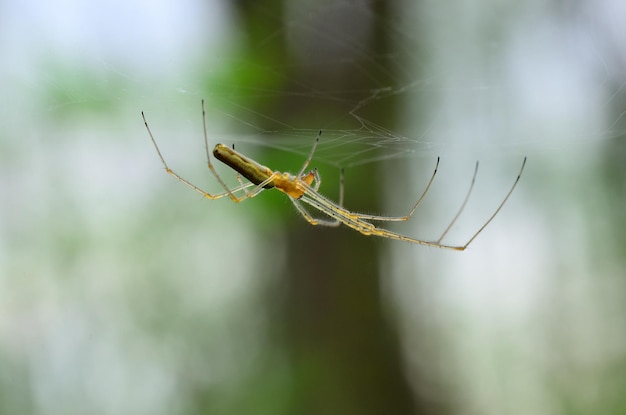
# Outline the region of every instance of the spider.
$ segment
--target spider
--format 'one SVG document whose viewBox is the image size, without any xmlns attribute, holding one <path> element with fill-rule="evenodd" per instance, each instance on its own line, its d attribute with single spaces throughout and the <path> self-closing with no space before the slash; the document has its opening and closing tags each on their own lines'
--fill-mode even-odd
<svg viewBox="0 0 626 415">
<path fill-rule="evenodd" d="M 307 158 L 297 175 L 272 170 L 243 155 L 224 144 L 217 144 L 213 150 L 214 157 L 229 166 L 237 172 L 238 186 L 232 189 L 227 186 L 217 172 L 211 160 L 208 144 L 204 100 L 202 100 L 202 106 L 204 141 L 208 167 L 225 192 L 215 194 L 208 193 L 177 174 L 168 166 L 159 148 L 142 111 L 142 117 L 150 138 L 167 173 L 208 199 L 215 200 L 228 196 L 232 201 L 238 203 L 256 196 L 264 190 L 274 188 L 286 194 L 300 214 L 312 225 L 335 227 L 343 224 L 365 235 L 371 235 L 439 248 L 461 251 L 465 250 L 495 217 L 509 198 L 520 179 L 526 162 L 526 156 L 523 160 L 519 173 L 512 186 L 498 207 L 481 227 L 462 245 L 449 245 L 442 242 L 465 208 L 474 185 L 478 169 L 478 161 L 476 164 L 469 189 L 461 206 L 450 223 L 438 239 L 434 241 L 418 239 L 375 226 L 372 222 L 396 222 L 409 220 L 428 192 L 435 177 L 439 164 L 439 156 L 429 181 L 421 195 L 408 214 L 404 216 L 392 217 L 364 214 L 350 211 L 343 207 L 344 191 L 344 169 L 341 170 L 340 183 L 339 202 L 335 203 L 318 192 L 322 181 L 317 168 L 304 173 L 312 159 L 320 139 L 322 132 L 318 134 Z M 304 208 L 303 202 L 329 217 L 323 219 L 315 218 Z M 250 182 L 244 183 L 240 176 L 244 177 Z"/>
</svg>

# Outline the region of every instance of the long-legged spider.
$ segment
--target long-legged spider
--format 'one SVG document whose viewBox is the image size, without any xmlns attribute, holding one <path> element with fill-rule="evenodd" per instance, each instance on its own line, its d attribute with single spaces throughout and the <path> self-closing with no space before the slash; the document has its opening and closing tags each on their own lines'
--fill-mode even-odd
<svg viewBox="0 0 626 415">
<path fill-rule="evenodd" d="M 372 221 L 390 222 L 405 221 L 411 217 L 428 192 L 435 177 L 439 163 L 439 157 L 432 175 L 423 192 L 407 215 L 398 217 L 391 217 L 363 214 L 350 211 L 343 207 L 344 189 L 343 168 L 341 172 L 339 202 L 335 203 L 318 192 L 321 182 L 321 178 L 316 168 L 306 173 L 305 172 L 312 159 L 320 139 L 321 131 L 316 138 L 308 156 L 297 175 L 275 171 L 248 158 L 229 147 L 218 143 L 213 150 L 213 156 L 237 171 L 238 186 L 231 189 L 225 183 L 214 168 L 209 152 L 204 101 L 202 101 L 202 109 L 204 138 L 208 167 L 225 191 L 217 194 L 210 194 L 177 174 L 168 166 L 149 127 L 143 112 L 141 116 L 166 172 L 208 199 L 214 200 L 228 196 L 233 201 L 237 203 L 256 196 L 265 189 L 275 188 L 287 195 L 297 210 L 310 224 L 335 227 L 343 224 L 365 235 L 372 235 L 434 247 L 461 251 L 465 250 L 495 217 L 504 205 L 514 190 L 522 174 L 526 161 L 526 156 L 522 163 L 519 173 L 512 186 L 498 207 L 487 220 L 469 239 L 464 245 L 455 246 L 442 243 L 444 238 L 460 216 L 466 205 L 474 185 L 478 169 L 478 161 L 476 164 L 469 189 L 462 204 L 453 219 L 438 239 L 434 241 L 417 239 L 375 226 Z M 328 216 L 331 219 L 320 219 L 312 217 L 301 203 L 307 204 Z M 245 177 L 249 182 L 243 183 L 241 176 Z"/>
</svg>

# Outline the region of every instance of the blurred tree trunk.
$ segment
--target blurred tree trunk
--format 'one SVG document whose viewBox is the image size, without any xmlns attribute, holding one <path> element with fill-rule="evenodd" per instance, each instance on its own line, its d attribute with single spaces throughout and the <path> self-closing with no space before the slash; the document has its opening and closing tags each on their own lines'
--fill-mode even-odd
<svg viewBox="0 0 626 415">
<path fill-rule="evenodd" d="M 295 379 L 290 400 L 291 414 L 340 414 L 345 415 L 439 413 L 445 412 L 425 397 L 414 396 L 404 373 L 397 332 L 385 311 L 381 290 L 381 267 L 379 262 L 381 241 L 344 228 L 334 229 L 314 228 L 301 219 L 290 228 L 288 236 L 287 266 L 283 278 L 287 288 L 279 294 L 285 297 L 272 300 L 280 304 L 275 316 L 284 316 L 284 327 L 277 330 Z M 279 0 L 269 0 L 262 3 L 242 0 L 237 3 L 250 54 L 250 59 L 273 68 L 294 68 L 285 77 L 291 84 L 282 86 L 284 93 L 274 95 L 275 102 L 254 109 L 274 119 L 289 121 L 299 114 L 311 115 L 329 112 L 322 100 L 314 100 L 295 92 L 299 85 L 304 85 L 312 91 L 328 91 L 332 97 L 354 103 L 366 98 L 380 85 L 372 85 L 371 73 L 376 73 L 376 79 L 393 85 L 392 68 L 381 68 L 381 62 L 370 58 L 385 56 L 390 50 L 389 27 L 382 27 L 389 22 L 390 3 L 380 0 L 364 4 L 354 3 L 342 4 L 341 15 L 327 17 L 333 28 L 315 40 L 318 44 L 312 48 L 320 52 L 309 65 L 290 65 L 285 38 L 277 42 L 276 37 L 285 36 L 289 22 L 280 21 L 284 5 Z M 377 177 L 376 165 L 372 164 L 360 188 L 347 188 L 349 201 L 360 209 L 380 212 L 379 181 L 371 179 Z M 364 9 L 375 15 L 369 22 L 368 34 L 352 47 L 353 56 L 334 56 L 326 63 L 323 58 L 326 48 L 334 49 L 355 39 L 349 32 L 352 23 L 363 17 Z M 398 101 L 390 97 L 383 111 L 377 110 L 376 114 L 361 113 L 393 130 Z M 258 41 L 272 37 L 274 47 L 258 47 Z M 363 91 L 363 96 L 355 97 L 352 91 Z M 346 39 L 335 37 L 337 33 L 346 35 Z M 350 96 L 341 96 L 342 91 L 349 91 Z M 324 8 L 333 11 L 328 3 Z"/>
</svg>

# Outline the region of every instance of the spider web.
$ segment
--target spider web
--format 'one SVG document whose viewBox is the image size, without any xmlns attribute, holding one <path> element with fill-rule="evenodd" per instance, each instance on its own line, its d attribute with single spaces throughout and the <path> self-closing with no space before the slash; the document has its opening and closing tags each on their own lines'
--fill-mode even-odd
<svg viewBox="0 0 626 415">
<path fill-rule="evenodd" d="M 476 26 L 490 19 L 465 9 L 467 16 L 459 27 L 448 25 L 449 10 L 432 7 L 404 6 L 395 16 L 383 17 L 376 14 L 370 2 L 339 2 L 310 5 L 289 4 L 285 12 L 288 25 L 265 37 L 253 41 L 253 48 L 276 49 L 284 39 L 288 39 L 289 68 L 238 61 L 234 64 L 241 72 L 251 71 L 261 78 L 266 74 L 298 83 L 297 87 L 287 92 L 303 100 L 320 102 L 325 111 L 321 114 L 308 115 L 305 121 L 293 115 L 279 115 L 242 103 L 260 97 L 281 99 L 287 91 L 280 89 L 256 89 L 222 83 L 207 96 L 212 117 L 228 122 L 230 134 L 210 131 L 213 139 L 267 146 L 305 156 L 318 130 L 323 130 L 323 138 L 315 160 L 346 168 L 397 158 L 432 158 L 438 155 L 474 158 L 513 156 L 507 162 L 536 153 L 546 156 L 565 151 L 586 152 L 600 142 L 623 134 L 622 114 L 603 114 L 605 110 L 624 87 L 623 83 L 607 89 L 605 85 L 618 77 L 617 69 L 600 50 L 603 34 L 610 40 L 611 33 L 597 33 L 588 21 L 572 21 L 557 13 L 540 16 L 541 8 L 528 8 L 522 18 L 509 9 L 507 17 L 514 23 L 512 29 L 497 31 L 487 43 Z M 291 79 L 290 73 L 306 71 L 331 74 L 340 65 L 356 74 L 367 73 L 372 85 L 358 90 L 333 89 L 331 84 L 322 88 L 301 78 Z M 364 55 L 371 33 L 367 31 L 375 21 L 391 33 L 392 51 L 384 56 Z M 394 98 L 402 101 L 395 124 L 376 116 Z M 224 58 L 218 55 L 207 59 L 209 68 Z M 270 11 L 258 5 L 259 16 Z M 607 129 L 606 117 L 614 117 Z M 354 20 L 362 23 L 349 25 Z"/>
</svg>

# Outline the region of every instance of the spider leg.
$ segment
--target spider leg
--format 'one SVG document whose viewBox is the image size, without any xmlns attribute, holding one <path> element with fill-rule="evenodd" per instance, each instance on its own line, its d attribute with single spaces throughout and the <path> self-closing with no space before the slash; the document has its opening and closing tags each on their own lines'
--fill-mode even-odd
<svg viewBox="0 0 626 415">
<path fill-rule="evenodd" d="M 331 227 L 338 227 L 342 222 L 336 219 L 334 220 L 321 219 L 313 218 L 306 210 L 301 204 L 299 200 L 290 197 L 290 199 L 300 214 L 312 225 L 317 225 Z"/>
<path fill-rule="evenodd" d="M 248 188 L 255 186 L 254 183 L 249 182 L 247 183 L 241 183 L 241 185 L 233 188 L 231 189 L 231 193 L 236 194 L 240 192 L 244 192 L 245 194 L 249 193 Z M 219 194 L 222 197 L 229 196 L 229 193 L 225 192 Z"/>
<path fill-rule="evenodd" d="M 242 178 L 240 173 L 237 173 L 236 178 L 239 183 L 240 183 L 240 187 L 243 187 L 244 185 Z M 248 192 L 246 186 L 245 188 L 244 186 L 243 191 L 247 194 Z M 252 184 L 251 182 L 250 184 Z"/>
<path fill-rule="evenodd" d="M 339 200 L 338 205 L 343 208 L 344 200 L 344 169 L 343 167 L 340 171 L 340 177 L 339 196 Z"/>
<path fill-rule="evenodd" d="M 203 120 L 203 129 L 205 148 L 208 166 L 210 170 L 232 200 L 237 203 L 255 196 L 264 190 L 264 186 L 272 181 L 278 174 L 274 173 L 250 191 L 246 191 L 247 187 L 242 187 L 245 193 L 243 196 L 239 197 L 235 196 L 231 190 L 220 177 L 211 161 L 208 143 L 206 120 L 206 114 L 204 100 L 201 101 Z M 238 181 L 242 183 L 238 173 Z"/>
<path fill-rule="evenodd" d="M 207 133 L 206 118 L 205 103 L 204 105 L 204 98 L 201 102 L 203 122 L 203 131 L 205 148 L 207 160 L 208 167 L 214 176 L 229 196 L 234 202 L 238 203 L 247 198 L 246 196 L 240 198 L 234 195 L 230 189 L 221 178 L 212 164 L 210 155 L 209 150 Z"/>
<path fill-rule="evenodd" d="M 313 158 L 314 153 L 319 142 L 322 131 L 320 130 L 308 157 L 302 167 L 297 177 L 301 177 Z M 343 206 L 344 198 L 344 170 L 342 167 L 340 174 L 339 202 L 339 206 Z M 313 169 L 314 177 L 314 183 L 313 190 L 317 192 L 321 185 L 322 181 L 321 176 L 317 168 Z M 413 210 L 417 207 L 416 205 Z"/>
<path fill-rule="evenodd" d="M 167 173 L 192 189 L 201 194 L 206 198 L 213 200 L 222 198 L 223 197 L 232 195 L 233 190 L 227 189 L 229 191 L 217 194 L 212 194 L 207 192 L 196 186 L 190 182 L 179 175 L 170 168 L 166 162 L 158 146 L 145 117 L 144 113 L 142 111 L 142 117 L 146 128 L 153 144 L 161 161 L 164 168 Z M 235 191 L 241 190 L 243 189 L 239 188 L 234 190 Z"/>
<path fill-rule="evenodd" d="M 472 236 L 466 243 L 463 247 L 463 249 L 470 245 L 473 241 L 495 217 L 499 212 L 507 201 L 517 185 L 520 179 L 524 169 L 526 163 L 527 157 L 524 157 L 520 170 L 512 186 L 500 204 L 494 212 L 489 218 Z"/>
<path fill-rule="evenodd" d="M 429 241 L 413 238 L 391 231 L 385 229 L 379 228 L 372 224 L 361 219 L 358 214 L 354 214 L 324 198 L 320 195 L 311 196 L 311 192 L 304 195 L 300 200 L 292 200 L 302 215 L 313 225 L 326 224 L 312 218 L 302 207 L 297 205 L 297 202 L 301 201 L 306 203 L 334 219 L 333 221 L 324 221 L 328 222 L 327 226 L 337 226 L 340 222 L 364 235 L 371 235 L 434 247 L 456 250 L 464 250 L 467 245 L 463 246 L 452 246 L 443 244 L 438 241 Z"/>
<path fill-rule="evenodd" d="M 320 130 L 317 136 L 309 154 L 309 155 L 305 161 L 298 174 L 297 173 L 297 177 L 301 177 L 304 173 L 304 172 L 310 163 L 312 159 L 317 146 L 319 144 L 320 138 L 322 131 Z"/>
<path fill-rule="evenodd" d="M 362 234 L 369 235 L 373 235 L 397 240 L 407 242 L 433 247 L 461 251 L 465 250 L 469 244 L 462 246 L 454 246 L 442 244 L 440 241 L 429 241 L 413 238 L 381 228 L 373 227 L 374 228 L 363 230 L 359 230 Z"/>
<path fill-rule="evenodd" d="M 236 178 L 238 182 L 239 182 L 240 186 L 244 186 L 243 179 L 242 181 L 241 174 L 238 172 L 237 171 Z M 246 188 L 244 188 L 244 192 L 247 194 L 248 192 Z M 233 143 L 232 148 L 234 151 L 234 145 Z"/>
<path fill-rule="evenodd" d="M 366 220 L 381 221 L 391 222 L 398 221 L 406 221 L 411 217 L 418 207 L 422 202 L 429 190 L 433 182 L 438 169 L 440 159 L 438 156 L 435 168 L 429 181 L 425 189 L 411 210 L 407 215 L 399 217 L 393 217 L 355 213 L 358 218 Z M 343 188 L 343 175 L 342 178 L 342 182 L 340 196 L 340 201 L 339 205 L 343 206 L 342 200 Z"/>
<path fill-rule="evenodd" d="M 440 248 L 464 251 L 496 216 L 507 201 L 517 185 L 523 172 L 527 158 L 524 157 L 520 170 L 513 184 L 500 204 L 494 212 L 489 218 L 469 239 L 463 246 L 453 246 L 440 243 L 444 237 L 462 212 L 466 204 L 473 187 L 475 181 L 478 164 L 477 163 L 470 188 L 462 205 L 452 222 L 441 237 L 436 241 L 425 241 L 412 238 L 384 229 L 374 227 L 361 230 L 356 228 L 360 232 L 367 235 L 373 235 L 409 242 Z M 363 226 L 368 224 L 358 219 L 354 222 L 362 223 Z M 344 222 L 349 226 L 348 222 Z"/>
<path fill-rule="evenodd" d="M 251 182 L 246 184 L 243 184 L 227 193 L 222 194 L 225 196 L 227 195 L 231 197 L 232 200 L 238 203 L 244 200 L 252 198 L 256 196 L 264 190 L 266 185 L 275 179 L 280 173 L 275 172 L 258 185 L 253 185 L 255 184 Z M 242 190 L 246 193 L 239 197 L 236 196 L 232 193 Z M 256 186 L 252 189 L 247 191 L 247 187 Z"/>
<path fill-rule="evenodd" d="M 470 196 L 474 186 L 479 164 L 477 160 L 475 167 L 474 174 L 473 174 L 470 186 L 463 202 L 460 207 L 453 219 L 448 226 L 444 231 L 437 241 L 438 243 L 442 241 L 447 234 L 456 222 L 465 208 Z"/>
<path fill-rule="evenodd" d="M 343 207 L 344 197 L 344 177 L 345 173 L 343 167 L 340 172 L 339 195 L 339 200 L 338 205 Z M 317 168 L 313 170 L 314 175 L 314 179 L 315 185 L 312 186 L 312 188 L 316 193 L 320 186 L 322 181 L 321 176 Z"/>
<path fill-rule="evenodd" d="M 170 168 L 165 160 L 147 122 L 146 117 L 142 111 L 142 117 L 146 128 L 164 168 L 167 173 L 206 198 L 212 200 L 220 199 L 227 196 L 236 203 L 255 196 L 263 190 L 265 185 L 274 179 L 275 175 L 272 175 L 262 183 L 249 191 L 248 188 L 254 186 L 254 183 L 243 183 L 239 177 L 238 180 L 241 185 L 232 189 L 225 184 L 217 173 L 211 162 L 208 151 L 208 142 L 207 137 L 204 105 L 204 101 L 202 101 L 205 147 L 207 151 L 208 167 L 225 190 L 225 192 L 214 194 L 209 193 L 195 185 L 175 172 Z M 234 194 L 242 190 L 245 194 L 239 197 Z"/>
</svg>

